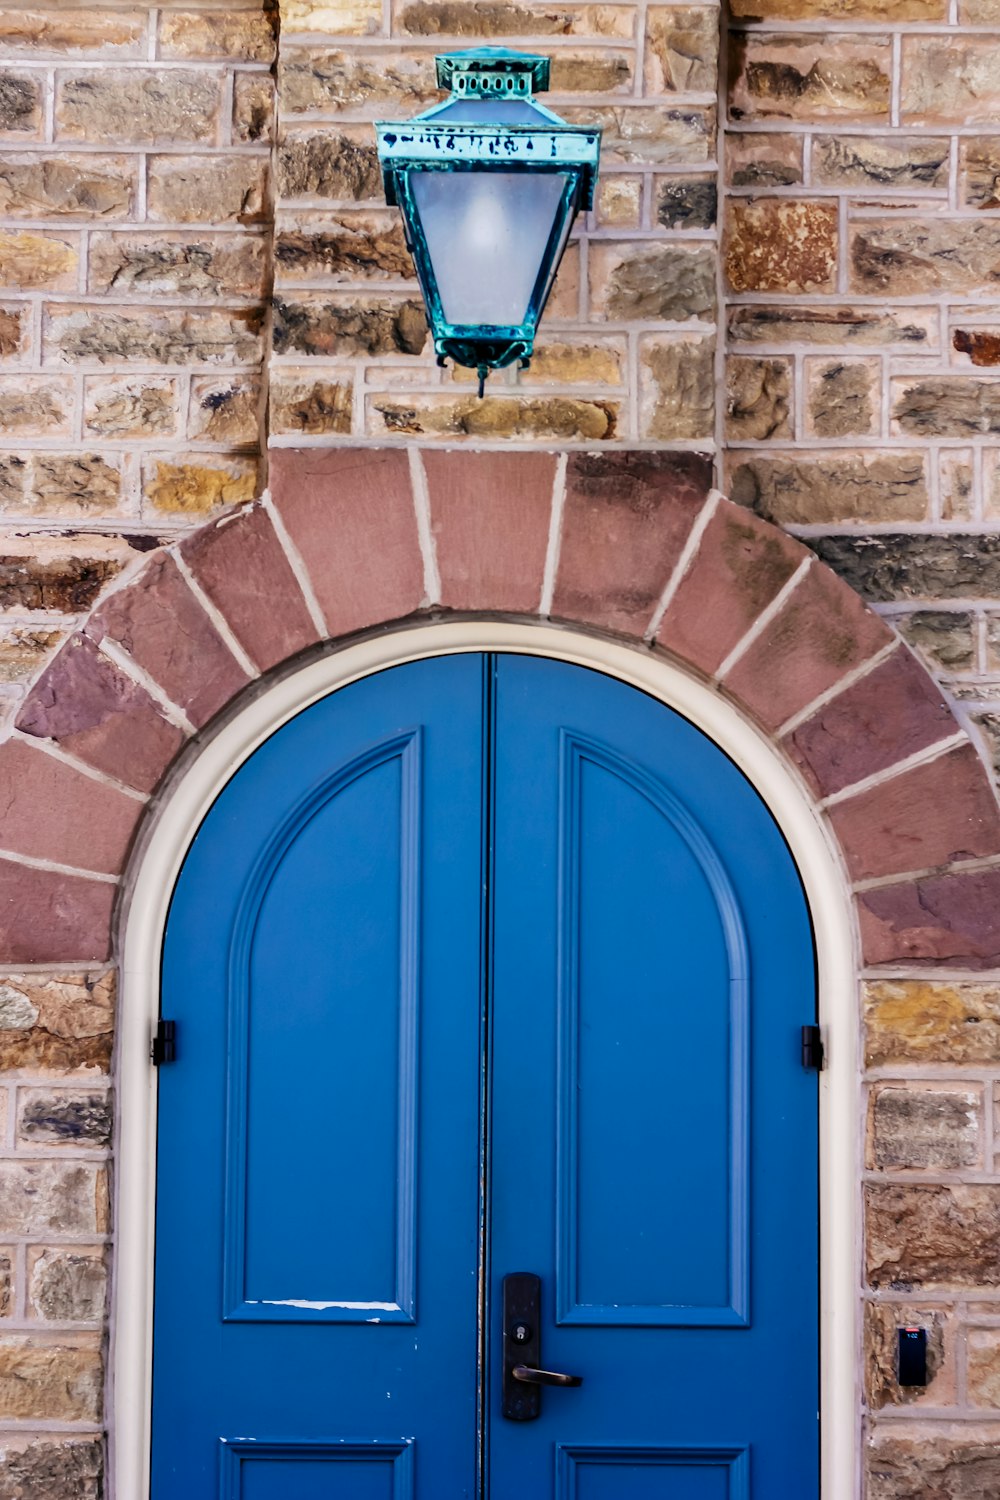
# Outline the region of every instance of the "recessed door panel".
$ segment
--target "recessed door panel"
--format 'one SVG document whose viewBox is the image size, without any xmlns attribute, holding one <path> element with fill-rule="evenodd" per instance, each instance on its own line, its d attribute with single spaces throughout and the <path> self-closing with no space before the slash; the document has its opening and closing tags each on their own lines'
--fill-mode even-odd
<svg viewBox="0 0 1000 1500">
<path fill-rule="evenodd" d="M 236 1442 L 224 1445 L 222 1500 L 411 1500 L 413 1444 L 392 1443 L 323 1445 Z"/>
<path fill-rule="evenodd" d="M 746 1500 L 746 1452 L 742 1450 L 678 1450 L 647 1448 L 616 1449 L 579 1448 L 560 1450 L 558 1500 Z"/>
</svg>

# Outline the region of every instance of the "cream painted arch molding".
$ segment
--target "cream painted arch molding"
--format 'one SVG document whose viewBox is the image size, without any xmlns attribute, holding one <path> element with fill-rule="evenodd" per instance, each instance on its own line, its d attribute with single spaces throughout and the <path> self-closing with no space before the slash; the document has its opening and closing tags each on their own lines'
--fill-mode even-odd
<svg viewBox="0 0 1000 1500">
<path fill-rule="evenodd" d="M 858 973 L 950 965 L 975 970 L 1000 966 L 1000 814 L 985 768 L 929 676 L 888 627 L 800 544 L 712 491 L 706 459 L 672 452 L 574 456 L 400 450 L 279 450 L 273 454 L 271 495 L 152 556 L 139 573 L 108 594 L 35 683 L 0 754 L 6 804 L 0 819 L 0 964 L 121 962 L 116 1281 L 112 1406 L 114 1500 L 142 1500 L 148 1439 L 155 1081 L 147 1060 L 166 903 L 186 848 L 212 798 L 256 744 L 309 702 L 361 675 L 408 659 L 458 650 L 524 650 L 590 665 L 643 688 L 691 718 L 733 757 L 768 801 L 801 867 L 816 928 L 830 1065 L 821 1080 L 824 1383 L 823 1500 L 854 1500 L 860 1485 L 860 1159 L 856 1046 Z"/>
</svg>

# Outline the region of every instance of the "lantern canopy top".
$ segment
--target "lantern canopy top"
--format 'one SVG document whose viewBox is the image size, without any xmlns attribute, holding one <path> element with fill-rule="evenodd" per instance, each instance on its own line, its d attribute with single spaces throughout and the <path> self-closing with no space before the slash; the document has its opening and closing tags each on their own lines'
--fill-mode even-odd
<svg viewBox="0 0 1000 1500">
<path fill-rule="evenodd" d="M 485 47 L 467 50 L 435 57 L 438 87 L 449 90 L 457 97 L 518 97 L 548 90 L 550 78 L 550 58 L 541 55 L 520 53 L 506 48 Z"/>
</svg>

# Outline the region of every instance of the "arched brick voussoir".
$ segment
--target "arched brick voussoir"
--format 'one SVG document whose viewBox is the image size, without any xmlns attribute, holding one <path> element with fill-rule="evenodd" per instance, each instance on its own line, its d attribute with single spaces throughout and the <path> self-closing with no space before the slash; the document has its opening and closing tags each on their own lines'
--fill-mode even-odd
<svg viewBox="0 0 1000 1500">
<path fill-rule="evenodd" d="M 330 637 L 341 636 L 411 614 L 427 602 L 424 559 L 421 549 L 408 455 L 399 449 L 354 450 L 276 449 L 272 455 L 270 482 L 272 501 L 306 569 Z"/>
<path fill-rule="evenodd" d="M 149 794 L 186 739 L 182 731 L 169 721 L 149 693 L 107 659 L 88 636 L 78 632 L 63 645 L 31 689 L 17 717 L 16 726 L 26 734 L 50 740 L 77 759 L 139 791 Z"/>
<path fill-rule="evenodd" d="M 130 795 L 73 767 L 39 747 L 15 737 L 0 745 L 0 854 L 18 854 L 87 871 L 116 875 L 123 869 L 130 841 L 143 810 L 143 799 Z"/>
<path fill-rule="evenodd" d="M 114 883 L 79 877 L 0 859 L 0 961 L 11 964 L 78 962 L 102 962 L 110 957 L 112 944 L 111 925 L 118 886 Z"/>
<path fill-rule="evenodd" d="M 949 873 L 883 886 L 864 892 L 857 899 L 864 961 L 870 966 L 939 966 L 981 970 L 1000 968 L 1000 866 L 972 871 Z"/>
</svg>

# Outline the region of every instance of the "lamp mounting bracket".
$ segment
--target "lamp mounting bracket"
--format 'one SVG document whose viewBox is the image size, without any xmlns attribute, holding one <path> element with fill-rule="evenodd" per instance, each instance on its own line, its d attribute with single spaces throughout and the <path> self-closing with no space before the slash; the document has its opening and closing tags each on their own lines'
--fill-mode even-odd
<svg viewBox="0 0 1000 1500">
<path fill-rule="evenodd" d="M 465 50 L 435 57 L 438 87 L 450 90 L 454 98 L 530 98 L 533 92 L 548 91 L 550 76 L 550 59 L 543 56 L 516 52 L 509 49 L 488 47 Z"/>
</svg>

